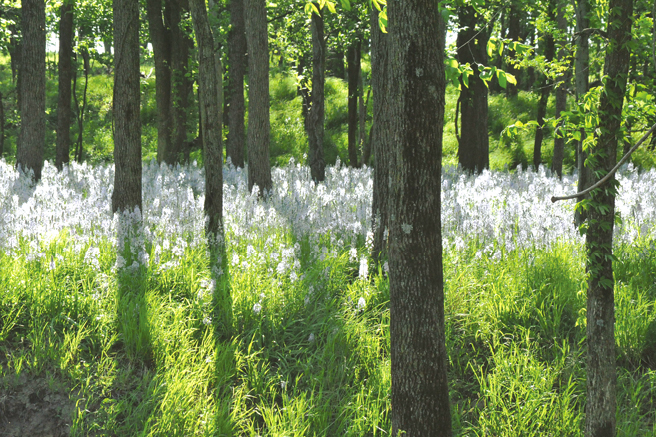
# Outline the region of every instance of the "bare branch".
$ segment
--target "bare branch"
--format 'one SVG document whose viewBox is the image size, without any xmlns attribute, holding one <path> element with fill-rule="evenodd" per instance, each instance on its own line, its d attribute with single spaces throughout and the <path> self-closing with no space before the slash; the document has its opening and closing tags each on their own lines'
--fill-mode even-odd
<svg viewBox="0 0 656 437">
<path fill-rule="evenodd" d="M 654 124 L 644 135 L 629 151 L 617 164 L 610 172 L 594 185 L 580 192 L 573 195 L 560 197 L 553 196 L 551 199 L 552 203 L 561 200 L 567 200 L 577 198 L 586 194 L 599 187 L 612 177 L 615 172 L 629 159 L 631 155 L 656 129 L 656 124 Z"/>
</svg>

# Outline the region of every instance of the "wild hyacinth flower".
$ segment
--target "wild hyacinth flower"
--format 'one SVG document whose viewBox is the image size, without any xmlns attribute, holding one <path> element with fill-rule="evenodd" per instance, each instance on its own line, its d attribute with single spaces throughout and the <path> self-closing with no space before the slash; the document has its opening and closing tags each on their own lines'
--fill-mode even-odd
<svg viewBox="0 0 656 437">
<path fill-rule="evenodd" d="M 357 306 L 358 310 L 362 310 L 365 308 L 366 304 L 366 302 L 364 298 L 362 297 L 361 296 L 358 300 Z"/>
<path fill-rule="evenodd" d="M 253 311 L 256 315 L 260 314 L 260 313 L 262 309 L 262 305 L 259 303 L 255 303 L 253 307 Z"/>
<path fill-rule="evenodd" d="M 359 279 L 361 279 L 366 280 L 368 276 L 368 261 L 366 257 L 362 257 L 360 261 L 359 270 Z"/>
</svg>

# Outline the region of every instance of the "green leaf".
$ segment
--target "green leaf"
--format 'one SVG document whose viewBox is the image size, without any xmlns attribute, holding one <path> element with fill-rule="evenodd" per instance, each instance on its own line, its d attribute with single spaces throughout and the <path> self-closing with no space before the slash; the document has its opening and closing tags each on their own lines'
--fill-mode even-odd
<svg viewBox="0 0 656 437">
<path fill-rule="evenodd" d="M 348 0 L 340 0 L 342 6 L 345 10 L 350 11 L 351 9 L 350 1 Z"/>
<path fill-rule="evenodd" d="M 331 13 L 336 13 L 335 7 L 333 2 L 327 2 L 326 5 Z"/>
<path fill-rule="evenodd" d="M 452 58 L 448 60 L 448 64 L 451 68 L 456 69 L 459 67 L 459 64 L 457 60 L 453 58 Z"/>
<path fill-rule="evenodd" d="M 489 39 L 487 45 L 487 53 L 488 57 L 492 57 L 493 54 L 496 47 L 496 45 L 492 39 Z"/>
<path fill-rule="evenodd" d="M 505 73 L 506 78 L 508 82 L 514 85 L 517 85 L 517 81 L 514 75 L 513 75 L 509 73 Z"/>
<path fill-rule="evenodd" d="M 501 88 L 505 89 L 507 85 L 506 73 L 505 72 L 501 70 L 497 70 L 497 76 L 499 84 Z"/>
</svg>

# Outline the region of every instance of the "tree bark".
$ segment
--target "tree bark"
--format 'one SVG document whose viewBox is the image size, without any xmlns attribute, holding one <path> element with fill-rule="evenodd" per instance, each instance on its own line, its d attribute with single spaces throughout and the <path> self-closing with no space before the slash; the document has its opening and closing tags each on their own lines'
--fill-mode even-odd
<svg viewBox="0 0 656 437">
<path fill-rule="evenodd" d="M 458 151 L 459 162 L 464 170 L 480 173 L 489 166 L 488 104 L 488 88 L 480 77 L 480 69 L 487 64 L 487 42 L 490 34 L 484 29 L 479 31 L 477 27 L 481 18 L 472 6 L 462 6 L 457 9 L 461 29 L 457 35 L 458 59 L 459 64 L 470 63 L 475 74 L 469 77 L 469 83 L 467 87 L 461 78 L 460 106 L 461 132 Z M 487 27 L 487 22 L 482 25 Z"/>
<path fill-rule="evenodd" d="M 172 0 L 167 0 L 165 21 L 171 32 L 171 82 L 170 115 L 172 123 L 170 145 L 167 162 L 174 164 L 179 163 L 182 157 L 184 146 L 187 142 L 187 134 L 189 129 L 187 116 L 191 101 L 190 97 L 193 91 L 193 80 L 189 77 L 189 67 L 190 53 L 194 46 L 192 37 L 182 26 L 183 14 L 189 10 L 188 1 Z"/>
<path fill-rule="evenodd" d="M 204 0 L 190 0 L 190 6 L 198 50 L 199 71 L 198 76 L 200 103 L 200 112 L 206 183 L 205 212 L 209 218 L 206 230 L 209 240 L 213 242 L 212 235 L 219 238 L 223 237 L 222 214 L 223 199 L 222 152 L 222 119 L 221 115 L 222 105 L 222 88 L 218 79 L 220 70 L 214 52 L 214 42 L 209 22 Z"/>
<path fill-rule="evenodd" d="M 513 41 L 519 41 L 521 30 L 521 14 L 523 14 L 522 5 L 518 0 L 511 0 L 509 13 L 507 38 Z M 519 79 L 518 71 L 513 62 L 515 60 L 516 56 L 515 52 L 509 51 L 507 58 L 506 68 L 507 72 L 513 75 L 517 78 L 518 84 L 516 85 L 508 83 L 506 89 L 506 97 L 512 97 L 517 96 L 519 87 Z"/>
<path fill-rule="evenodd" d="M 548 100 L 551 93 L 551 85 L 548 78 L 545 74 L 540 74 L 540 79 L 538 83 L 540 95 L 537 108 L 537 116 L 536 120 L 538 124 L 536 128 L 534 141 L 533 162 L 536 171 L 542 162 L 541 156 L 542 150 L 542 146 L 544 135 L 544 127 L 545 123 L 544 119 L 546 115 Z M 542 36 L 544 43 L 544 58 L 547 63 L 552 62 L 555 54 L 555 44 L 553 34 L 547 30 Z M 548 5 L 549 10 L 548 15 L 551 20 L 554 18 L 553 13 L 554 2 L 552 0 Z"/>
<path fill-rule="evenodd" d="M 444 322 L 444 297 L 442 263 L 441 215 L 440 206 L 442 141 L 446 83 L 443 62 L 443 22 L 436 2 L 429 0 L 389 0 L 389 11 L 391 98 L 393 148 L 391 165 L 390 210 L 390 317 L 392 400 L 392 436 L 398 436 L 401 431 L 412 437 L 439 437 L 452 435 L 448 385 Z"/>
<path fill-rule="evenodd" d="M 60 8 L 59 39 L 59 73 L 57 119 L 56 158 L 56 167 L 61 170 L 64 164 L 68 163 L 70 159 L 70 128 L 72 119 L 71 100 L 71 88 L 73 76 L 73 67 L 72 63 L 73 47 L 73 25 L 74 1 L 67 1 L 62 4 Z"/>
<path fill-rule="evenodd" d="M 115 131 L 114 136 L 114 150 L 115 172 L 114 190 L 112 196 L 112 212 L 133 211 L 136 207 L 142 212 L 142 172 L 141 149 L 140 97 L 139 40 L 139 3 L 132 0 L 113 0 L 115 55 L 114 90 L 113 102 Z"/>
<path fill-rule="evenodd" d="M 16 158 L 16 165 L 26 171 L 30 169 L 33 170 L 35 180 L 40 180 L 44 157 L 46 120 L 45 115 L 46 49 L 45 4 L 44 0 L 22 0 L 22 46 L 20 83 L 21 91 L 21 101 L 20 106 L 21 122 Z"/>
<path fill-rule="evenodd" d="M 350 45 L 347 51 L 348 75 L 348 150 L 350 167 L 358 168 L 357 145 L 358 111 L 358 86 L 360 71 L 361 42 L 357 40 Z"/>
<path fill-rule="evenodd" d="M 589 87 L 589 42 L 587 34 L 581 33 L 582 30 L 589 28 L 589 21 L 588 16 L 589 8 L 588 4 L 589 0 L 577 0 L 576 7 L 576 31 L 578 34 L 576 41 L 577 45 L 575 63 L 575 72 L 576 94 L 577 102 L 581 103 Z M 578 178 L 577 191 L 580 192 L 586 189 L 592 185 L 593 176 L 590 168 L 584 165 L 588 155 L 583 149 L 583 142 L 586 137 L 586 132 L 584 128 L 580 128 L 581 140 L 577 142 L 576 147 Z M 575 221 L 577 228 L 586 218 L 585 213 L 577 209 L 575 212 Z M 586 195 L 578 199 L 579 202 L 585 198 L 590 197 Z"/>
<path fill-rule="evenodd" d="M 588 219 L 588 227 L 586 235 L 586 249 L 588 254 L 587 269 L 589 274 L 588 285 L 586 341 L 587 345 L 587 370 L 586 437 L 613 437 L 616 432 L 616 365 L 614 327 L 614 284 L 612 260 L 613 229 L 615 217 L 615 187 L 606 186 L 592 191 Z M 629 47 L 633 14 L 633 0 L 611 0 L 609 4 L 608 33 L 609 44 L 606 53 L 604 73 L 607 79 L 601 96 L 599 110 L 599 136 L 591 153 L 595 164 L 593 170 L 606 174 L 615 166 L 621 123 L 622 109 L 626 88 L 630 51 Z M 614 175 L 607 184 L 615 184 Z"/>
<path fill-rule="evenodd" d="M 361 150 L 362 158 L 362 165 L 369 165 L 370 157 L 371 153 L 370 142 L 367 140 L 366 125 L 367 110 L 371 89 L 368 90 L 366 100 L 364 96 L 364 82 L 362 70 L 360 68 L 359 79 L 359 118 L 358 122 L 359 126 L 359 138 L 358 143 Z"/>
<path fill-rule="evenodd" d="M 311 104 L 308 112 L 307 123 L 306 127 L 308 135 L 309 154 L 308 158 L 311 171 L 311 177 L 316 183 L 325 180 L 325 164 L 323 148 L 325 109 L 325 95 L 324 91 L 325 79 L 325 48 L 323 11 L 321 9 L 320 14 L 313 13 L 311 20 L 312 48 L 313 46 Z"/>
<path fill-rule="evenodd" d="M 552 163 L 552 171 L 556 173 L 562 179 L 562 171 L 564 155 L 565 141 L 564 133 L 562 129 L 563 122 L 559 122 L 554 137 L 554 147 Z M 557 78 L 555 93 L 556 97 L 555 108 L 555 117 L 559 118 L 566 109 L 567 99 L 567 84 L 569 81 L 569 73 L 565 72 Z M 567 21 L 564 14 L 566 5 L 563 0 L 557 1 L 557 14 L 556 21 L 558 30 L 563 34 L 567 32 Z M 567 55 L 565 46 L 568 42 L 561 40 L 559 41 L 558 60 L 564 63 Z"/>
<path fill-rule="evenodd" d="M 245 14 L 245 27 L 250 30 L 246 33 L 248 56 L 249 86 L 249 115 L 247 137 L 249 190 L 252 190 L 255 184 L 259 187 L 260 196 L 265 196 L 272 188 L 269 148 L 270 138 L 269 93 L 269 64 L 268 41 L 266 6 L 264 0 L 244 0 Z"/>
<path fill-rule="evenodd" d="M 371 7 L 371 64 L 372 74 L 371 85 L 373 96 L 373 124 L 370 136 L 374 157 L 374 170 L 373 175 L 374 181 L 372 205 L 372 229 L 374 236 L 372 255 L 374 262 L 378 263 L 387 258 L 387 244 L 389 209 L 389 183 L 390 159 L 392 143 L 391 134 L 391 115 L 390 108 L 391 102 L 390 89 L 389 42 L 388 35 L 381 31 L 379 25 L 378 11 Z"/>
<path fill-rule="evenodd" d="M 168 154 L 171 146 L 171 118 L 170 114 L 171 102 L 171 30 L 165 27 L 163 18 L 162 0 L 146 0 L 146 7 L 150 36 L 152 44 L 155 67 L 156 81 L 157 129 L 158 133 L 157 144 L 157 160 L 160 165 L 163 161 L 171 165 Z"/>
<path fill-rule="evenodd" d="M 3 95 L 0 91 L 0 159 L 2 159 L 4 152 L 5 129 L 5 122 L 6 122 L 5 118 L 4 109 Z"/>
<path fill-rule="evenodd" d="M 230 101 L 228 109 L 228 121 L 227 154 L 234 166 L 244 168 L 245 139 L 245 123 L 244 77 L 246 71 L 247 59 L 246 55 L 247 47 L 244 17 L 244 0 L 230 0 L 229 6 L 231 27 L 228 33 L 229 81 L 229 91 Z"/>
</svg>

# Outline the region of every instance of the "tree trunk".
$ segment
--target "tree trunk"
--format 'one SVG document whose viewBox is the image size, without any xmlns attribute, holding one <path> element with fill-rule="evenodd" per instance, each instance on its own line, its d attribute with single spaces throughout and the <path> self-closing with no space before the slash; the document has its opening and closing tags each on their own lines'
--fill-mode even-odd
<svg viewBox="0 0 656 437">
<path fill-rule="evenodd" d="M 562 179 L 562 171 L 564 155 L 565 139 L 562 129 L 563 121 L 558 124 L 554 137 L 554 147 L 552 163 L 552 171 L 556 173 Z M 557 78 L 555 93 L 556 94 L 555 111 L 555 117 L 559 118 L 566 109 L 567 99 L 567 84 L 569 81 L 569 73 L 565 72 Z M 557 27 L 561 34 L 566 34 L 567 28 L 567 21 L 564 14 L 566 6 L 563 0 L 557 1 L 557 17 L 556 19 Z M 567 55 L 565 46 L 568 42 L 560 39 L 559 43 L 558 58 L 559 62 L 565 62 Z"/>
<path fill-rule="evenodd" d="M 56 167 L 61 170 L 64 164 L 68 163 L 70 159 L 70 129 L 72 117 L 71 102 L 71 89 L 73 74 L 72 56 L 73 52 L 73 25 L 74 1 L 63 2 L 60 8 L 59 39 L 59 74 L 58 95 L 57 118 L 56 159 Z"/>
<path fill-rule="evenodd" d="M 390 210 L 390 313 L 392 404 L 392 436 L 398 436 L 401 431 L 412 437 L 439 437 L 452 435 L 447 374 L 447 356 L 445 343 L 440 194 L 443 123 L 446 83 L 443 62 L 444 42 L 441 29 L 444 25 L 437 3 L 431 0 L 389 0 L 389 11 L 391 99 L 393 148 L 391 165 Z"/>
<path fill-rule="evenodd" d="M 469 83 L 467 87 L 461 78 L 461 90 L 459 99 L 461 116 L 461 133 L 458 151 L 459 162 L 464 170 L 480 173 L 489 166 L 488 106 L 488 88 L 480 77 L 479 66 L 487 65 L 488 60 L 486 51 L 489 34 L 485 29 L 477 30 L 481 18 L 472 6 L 463 6 L 458 8 L 458 15 L 461 28 L 457 36 L 458 60 L 460 64 L 471 63 L 474 74 L 469 77 Z M 486 21 L 482 26 L 488 26 Z"/>
<path fill-rule="evenodd" d="M 202 139 L 205 169 L 206 185 L 206 194 L 204 208 L 209 220 L 206 230 L 209 241 L 214 241 L 213 236 L 220 240 L 223 236 L 222 215 L 223 195 L 222 156 L 222 127 L 221 123 L 222 97 L 222 89 L 217 62 L 214 52 L 214 41 L 209 22 L 204 0 L 190 0 L 190 6 L 198 50 L 199 71 L 198 76 L 200 107 L 200 116 L 202 128 Z"/>
<path fill-rule="evenodd" d="M 265 196 L 272 188 L 269 148 L 270 137 L 269 98 L 269 63 L 268 40 L 266 6 L 264 0 L 244 0 L 245 15 L 245 27 L 250 30 L 246 33 L 248 56 L 249 86 L 249 115 L 247 137 L 249 190 L 252 190 L 255 184 L 259 187 L 260 196 Z"/>
<path fill-rule="evenodd" d="M 146 7 L 150 36 L 152 44 L 155 67 L 156 83 L 157 129 L 158 134 L 157 141 L 157 160 L 159 164 L 165 162 L 172 165 L 168 158 L 171 145 L 171 118 L 170 114 L 171 102 L 171 30 L 164 25 L 161 0 L 146 0 Z"/>
<path fill-rule="evenodd" d="M 589 41 L 587 35 L 583 34 L 579 34 L 576 40 L 577 47 L 576 51 L 575 66 L 576 98 L 580 104 L 588 90 L 589 76 Z M 581 128 L 581 140 L 577 142 L 576 147 L 578 178 L 577 190 L 580 192 L 590 187 L 593 176 L 590 168 L 583 165 L 589 154 L 583 150 L 583 142 L 586 136 L 585 128 Z M 589 28 L 589 21 L 588 17 L 589 9 L 588 4 L 589 0 L 577 0 L 576 7 L 576 32 L 580 32 L 584 29 Z M 577 209 L 575 212 L 575 221 L 577 228 L 586 218 L 585 213 Z M 577 198 L 579 201 L 589 197 L 588 195 Z"/>
<path fill-rule="evenodd" d="M 524 14 L 521 3 L 517 0 L 511 0 L 508 23 L 508 31 L 507 38 L 513 41 L 518 41 L 520 37 L 521 27 L 521 14 Z M 517 86 L 508 82 L 506 89 L 506 97 L 513 97 L 518 94 L 519 82 L 518 71 L 513 62 L 516 58 L 516 53 L 513 51 L 509 51 L 507 56 L 506 71 L 516 77 L 518 81 Z"/>
<path fill-rule="evenodd" d="M 616 365 L 614 327 L 614 283 L 612 261 L 613 228 L 615 217 L 615 180 L 613 176 L 606 186 L 595 190 L 591 194 L 586 241 L 586 248 L 588 255 L 587 270 L 589 274 L 588 285 L 586 344 L 588 349 L 587 364 L 586 437 L 614 437 L 616 430 Z M 608 78 L 601 96 L 599 110 L 599 126 L 600 134 L 592 151 L 595 163 L 593 170 L 606 174 L 615 164 L 621 124 L 622 107 L 625 94 L 630 53 L 629 46 L 633 12 L 633 0 L 610 0 L 607 31 L 609 42 L 605 57 L 604 75 Z"/>
<path fill-rule="evenodd" d="M 533 164 L 536 172 L 542 162 L 541 158 L 542 146 L 544 135 L 544 127 L 545 123 L 544 119 L 546 115 L 548 100 L 551 93 L 551 85 L 548 78 L 545 74 L 540 74 L 540 79 L 538 83 L 540 95 L 537 108 L 537 116 L 536 120 L 538 124 L 536 128 L 534 141 Z M 555 54 L 555 44 L 552 32 L 547 31 L 541 36 L 544 43 L 544 58 L 547 63 L 552 62 Z M 554 19 L 552 10 L 554 5 L 552 0 L 548 5 L 549 10 L 548 15 L 550 19 Z"/>
<path fill-rule="evenodd" d="M 4 152 L 5 129 L 5 117 L 4 110 L 3 95 L 0 91 L 0 159 L 2 159 Z"/>
<path fill-rule="evenodd" d="M 184 146 L 187 142 L 187 134 L 189 129 L 187 117 L 191 101 L 190 97 L 193 91 L 193 80 L 189 77 L 189 67 L 190 53 L 194 46 L 193 40 L 187 31 L 181 27 L 183 14 L 188 11 L 188 2 L 177 0 L 167 0 L 166 7 L 166 21 L 171 32 L 171 97 L 170 102 L 171 132 L 170 149 L 168 155 L 168 163 L 175 164 L 179 163 L 182 157 Z"/>
<path fill-rule="evenodd" d="M 244 78 L 246 70 L 247 60 L 246 54 L 247 48 L 244 18 L 244 0 L 230 0 L 230 19 L 231 27 L 228 33 L 229 81 L 229 90 L 230 100 L 228 114 L 227 156 L 231 159 L 233 166 L 244 168 L 245 134 L 245 127 L 244 123 L 245 113 L 244 86 Z"/>
<path fill-rule="evenodd" d="M 362 165 L 369 165 L 371 152 L 370 143 L 367 139 L 366 128 L 366 124 L 367 110 L 371 89 L 368 90 L 366 100 L 364 97 L 364 83 L 362 69 L 360 69 L 359 80 L 359 122 L 359 139 L 358 141 L 362 156 Z"/>
<path fill-rule="evenodd" d="M 90 70 L 89 55 L 88 51 L 83 47 L 80 51 L 83 61 L 83 72 L 85 81 L 84 84 L 81 107 L 78 103 L 77 97 L 75 97 L 75 101 L 77 109 L 78 129 L 78 136 L 76 144 L 74 159 L 79 163 L 83 161 L 83 142 L 84 124 L 87 105 L 87 96 Z M 74 83 L 76 86 L 77 82 L 75 79 Z"/>
<path fill-rule="evenodd" d="M 389 179 L 391 148 L 393 143 L 391 137 L 391 116 L 389 40 L 388 35 L 381 31 L 379 25 L 378 11 L 371 7 L 371 69 L 372 73 L 371 84 L 373 96 L 373 124 L 370 136 L 374 157 L 374 181 L 372 205 L 372 229 L 374 236 L 372 255 L 374 262 L 381 262 L 388 256 L 387 244 L 389 209 Z"/>
<path fill-rule="evenodd" d="M 21 91 L 21 102 L 20 106 L 21 122 L 16 158 L 16 165 L 25 171 L 29 169 L 33 170 L 35 180 L 40 180 L 44 154 L 46 121 L 45 114 L 46 51 L 45 2 L 41 0 L 22 0 L 22 46 L 20 83 Z"/>
<path fill-rule="evenodd" d="M 348 150 L 350 166 L 356 168 L 358 167 L 357 146 L 358 110 L 358 86 L 360 71 L 361 42 L 357 40 L 350 45 L 347 51 L 348 75 Z"/>
<path fill-rule="evenodd" d="M 325 164 L 323 148 L 325 109 L 325 97 L 324 93 L 325 77 L 325 48 L 323 11 L 321 9 L 320 14 L 313 13 L 311 20 L 312 46 L 313 47 L 311 105 L 308 112 L 307 127 L 309 151 L 309 156 L 308 156 L 312 179 L 316 182 L 324 181 L 325 177 Z"/>
<path fill-rule="evenodd" d="M 132 0 L 113 0 L 115 55 L 114 90 L 113 102 L 115 131 L 114 136 L 114 150 L 115 172 L 114 190 L 112 196 L 112 212 L 133 211 L 136 207 L 142 212 L 142 172 L 141 149 L 140 97 L 139 38 L 139 3 Z"/>
</svg>

